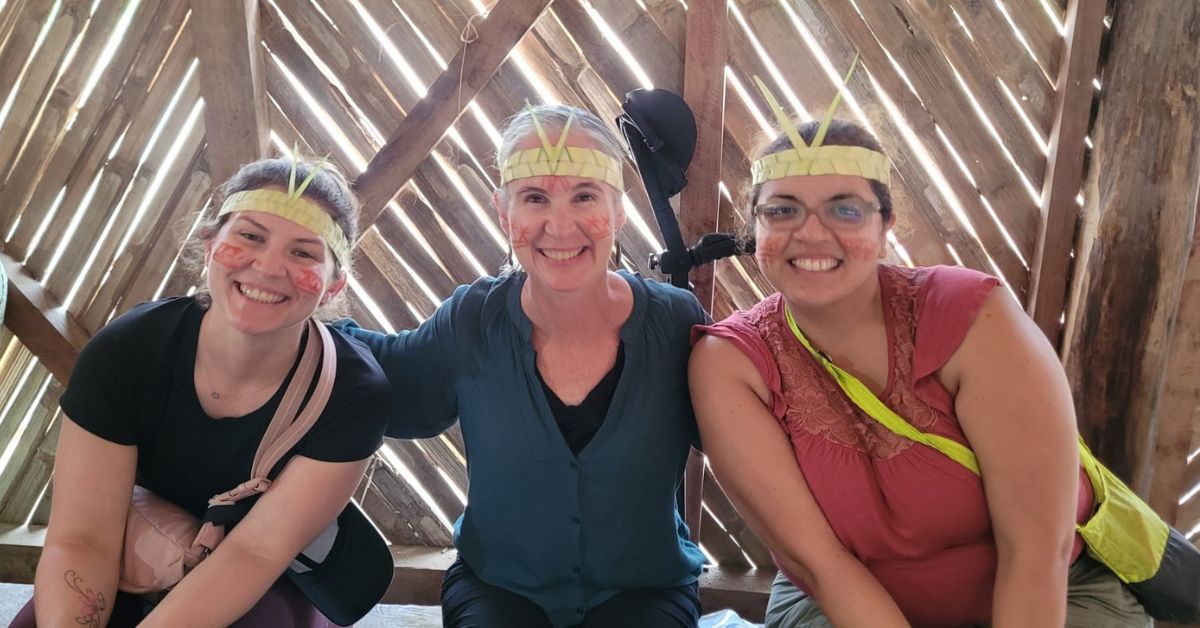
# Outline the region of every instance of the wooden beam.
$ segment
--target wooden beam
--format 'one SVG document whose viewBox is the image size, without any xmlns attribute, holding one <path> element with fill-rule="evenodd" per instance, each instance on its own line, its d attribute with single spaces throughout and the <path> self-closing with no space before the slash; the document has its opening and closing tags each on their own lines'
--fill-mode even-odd
<svg viewBox="0 0 1200 628">
<path fill-rule="evenodd" d="M 1075 228 L 1079 214 L 1076 198 L 1083 186 L 1084 140 L 1088 133 L 1094 89 L 1092 83 L 1096 73 L 1106 5 L 1104 0 L 1071 0 L 1067 15 L 1067 30 L 1056 88 L 1057 93 L 1046 173 L 1043 181 L 1040 205 L 1041 220 L 1035 245 L 1027 310 L 1053 345 L 1058 346 L 1060 337 L 1060 320 L 1066 300 L 1070 255 L 1075 239 Z"/>
<path fill-rule="evenodd" d="M 1200 420 L 1200 221 L 1193 235 L 1192 246 L 1176 317 L 1176 335 L 1167 362 L 1155 448 L 1155 466 L 1150 488 L 1149 503 L 1166 521 L 1181 524 L 1186 523 L 1176 519 L 1180 498 L 1197 483 L 1194 477 L 1189 483 L 1187 458 L 1200 443 L 1194 441 L 1194 428 Z M 1200 461 L 1196 461 L 1193 471 L 1200 469 Z"/>
<path fill-rule="evenodd" d="M 700 577 L 700 595 L 702 610 L 705 614 L 724 609 L 733 609 L 741 618 L 754 622 L 763 622 L 772 581 L 776 573 L 773 565 L 769 565 L 765 568 L 742 571 L 706 566 Z"/>
<path fill-rule="evenodd" d="M 191 27 L 194 31 L 194 45 L 200 63 L 199 74 L 202 95 L 205 101 L 205 122 L 212 179 L 219 182 L 227 180 L 240 165 L 259 159 L 267 153 L 269 138 L 268 104 L 264 67 L 264 56 L 259 34 L 259 0 L 191 0 Z"/>
<path fill-rule="evenodd" d="M 724 123 L 725 87 L 724 71 L 728 52 L 727 3 L 723 0 L 695 0 L 688 5 L 686 25 L 683 96 L 696 117 L 697 137 L 695 154 L 687 171 L 689 183 L 681 194 L 679 214 L 680 229 L 686 244 L 693 245 L 702 235 L 716 231 L 720 197 L 719 189 Z M 691 277 L 696 295 L 706 307 L 711 306 L 713 269 L 710 264 L 693 270 Z"/>
<path fill-rule="evenodd" d="M 458 557 L 453 547 L 429 547 L 392 545 L 391 550 L 395 566 L 392 583 L 379 603 L 384 604 L 412 604 L 430 606 L 440 605 L 440 595 L 443 573 Z M 772 580 L 775 574 L 774 569 L 739 571 L 706 566 L 699 579 L 701 604 L 705 613 L 727 608 L 735 610 L 742 618 L 757 622 L 762 621 Z M 0 526 L 0 582 L 31 584 L 44 541 L 45 527 Z"/>
<path fill-rule="evenodd" d="M 680 196 L 679 227 L 685 244 L 691 246 L 704 234 L 716 232 L 720 205 L 719 188 L 724 127 L 725 84 L 724 71 L 728 55 L 727 2 L 723 0 L 694 0 L 689 4 L 686 20 L 683 96 L 695 115 L 697 131 L 696 149 L 687 173 L 689 183 Z M 700 539 L 704 471 L 703 455 L 694 450 L 690 455 L 685 474 L 685 494 L 684 515 L 693 539 Z M 709 312 L 713 309 L 714 289 L 714 273 L 712 263 L 691 270 L 690 277 L 696 296 Z"/>
<path fill-rule="evenodd" d="M 3 322 L 60 382 L 68 381 L 71 370 L 82 348 L 90 338 L 90 333 L 69 314 L 55 297 L 27 273 L 22 265 L 0 248 L 0 261 L 8 274 L 8 302 Z"/>
<path fill-rule="evenodd" d="M 1200 44 L 1193 35 L 1200 30 L 1200 3 L 1184 3 L 1175 7 L 1117 5 L 1112 28 L 1110 51 L 1104 73 L 1106 83 L 1093 132 L 1094 151 L 1085 186 L 1085 214 L 1076 254 L 1076 271 L 1066 333 L 1065 362 L 1082 434 L 1099 457 L 1141 495 L 1148 495 L 1154 463 L 1155 439 L 1162 407 L 1161 397 L 1192 238 L 1200 185 L 1200 114 L 1196 77 L 1200 75 Z"/>
<path fill-rule="evenodd" d="M 463 45 L 445 70 L 429 88 L 428 92 L 406 115 L 354 184 L 362 203 L 360 224 L 362 233 L 374 223 L 390 201 L 413 175 L 419 166 L 504 62 L 513 48 L 533 25 L 552 0 L 499 0 L 491 9 L 486 19 L 478 29 L 478 37 Z"/>
</svg>

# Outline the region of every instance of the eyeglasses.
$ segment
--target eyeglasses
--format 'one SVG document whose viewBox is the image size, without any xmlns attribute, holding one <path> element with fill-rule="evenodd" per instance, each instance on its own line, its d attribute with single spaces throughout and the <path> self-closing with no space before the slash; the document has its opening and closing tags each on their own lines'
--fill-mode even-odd
<svg viewBox="0 0 1200 628">
<path fill-rule="evenodd" d="M 773 230 L 794 230 L 803 225 L 809 214 L 814 213 L 822 225 L 833 231 L 853 231 L 862 226 L 873 213 L 880 211 L 881 207 L 878 202 L 870 202 L 854 197 L 849 197 L 827 201 L 813 208 L 797 203 L 782 203 L 762 204 L 752 207 L 751 213 L 763 227 Z"/>
</svg>

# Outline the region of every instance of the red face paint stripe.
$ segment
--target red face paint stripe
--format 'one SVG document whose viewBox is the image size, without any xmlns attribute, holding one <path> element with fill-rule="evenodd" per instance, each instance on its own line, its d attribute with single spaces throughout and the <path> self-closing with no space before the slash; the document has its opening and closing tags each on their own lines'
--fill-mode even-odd
<svg viewBox="0 0 1200 628">
<path fill-rule="evenodd" d="M 538 182 L 540 187 L 549 192 L 553 192 L 561 190 L 569 190 L 569 182 L 566 176 L 542 176 Z"/>
<path fill-rule="evenodd" d="M 595 216 L 582 219 L 585 225 L 584 231 L 590 236 L 594 238 L 606 237 L 612 233 L 612 224 L 610 216 Z"/>
<path fill-rule="evenodd" d="M 760 238 L 756 244 L 756 256 L 762 258 L 770 258 L 777 257 L 782 251 L 787 243 L 785 237 L 772 234 L 764 238 Z"/>
<path fill-rule="evenodd" d="M 523 225 L 511 225 L 512 232 L 511 243 L 514 248 L 530 246 L 531 235 L 530 232 L 530 228 Z"/>
</svg>

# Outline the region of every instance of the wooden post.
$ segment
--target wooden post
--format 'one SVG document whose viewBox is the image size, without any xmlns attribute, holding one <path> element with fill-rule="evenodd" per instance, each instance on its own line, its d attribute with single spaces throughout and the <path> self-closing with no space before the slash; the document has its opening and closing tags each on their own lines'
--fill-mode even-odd
<svg viewBox="0 0 1200 628">
<path fill-rule="evenodd" d="M 356 181 L 354 186 L 362 202 L 360 232 L 365 233 L 446 133 L 504 62 L 511 51 L 538 19 L 552 0 L 498 0 L 478 30 L 478 37 L 462 46 L 448 66 L 429 88 L 428 92 L 408 113 Z"/>
<path fill-rule="evenodd" d="M 1164 519 L 1177 525 L 1189 524 L 1176 517 L 1181 496 L 1196 484 L 1196 479 L 1187 477 L 1187 458 L 1191 451 L 1200 445 L 1194 438 L 1194 429 L 1200 421 L 1200 221 L 1198 221 L 1181 293 L 1176 322 L 1177 328 L 1167 364 L 1155 450 L 1155 464 L 1148 502 Z M 1199 459 L 1195 467 L 1200 468 Z"/>
<path fill-rule="evenodd" d="M 1067 31 L 1056 89 L 1057 95 L 1046 171 L 1041 194 L 1041 219 L 1031 271 L 1027 310 L 1054 346 L 1058 347 L 1060 336 L 1060 320 L 1066 299 L 1067 279 L 1078 213 L 1076 198 L 1083 185 L 1084 140 L 1088 132 L 1094 90 L 1092 82 L 1095 77 L 1106 6 L 1104 0 L 1071 0 L 1067 13 Z"/>
<path fill-rule="evenodd" d="M 696 151 L 687 172 L 689 183 L 681 194 L 679 214 L 680 229 L 686 245 L 694 245 L 701 235 L 716 232 L 720 197 L 719 190 L 722 144 L 724 137 L 725 68 L 728 48 L 727 0 L 692 0 L 687 10 L 683 96 L 695 115 L 697 128 Z M 703 455 L 693 451 L 689 459 L 685 480 L 685 517 L 694 539 L 699 539 L 704 477 Z M 696 296 L 709 312 L 713 310 L 714 280 L 713 265 L 709 264 L 693 270 L 690 276 Z"/>
<path fill-rule="evenodd" d="M 1093 134 L 1095 148 L 1086 183 L 1084 220 L 1077 248 L 1072 300 L 1067 319 L 1065 361 L 1082 433 L 1097 455 L 1143 496 L 1149 492 L 1164 376 L 1176 329 L 1175 322 L 1194 225 L 1200 181 L 1200 44 L 1194 34 L 1200 31 L 1200 2 L 1137 5 L 1117 4 L 1101 102 Z"/>
<path fill-rule="evenodd" d="M 266 154 L 269 138 L 268 104 L 266 90 L 264 59 L 259 33 L 259 0 L 191 0 L 194 45 L 199 61 L 199 80 L 205 104 L 205 127 L 212 180 L 219 183 L 227 180 L 241 165 L 258 159 Z"/>
</svg>

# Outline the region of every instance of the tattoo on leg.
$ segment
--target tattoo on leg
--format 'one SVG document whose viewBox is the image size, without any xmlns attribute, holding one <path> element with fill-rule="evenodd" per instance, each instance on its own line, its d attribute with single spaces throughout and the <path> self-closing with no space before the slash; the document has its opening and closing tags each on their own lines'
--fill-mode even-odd
<svg viewBox="0 0 1200 628">
<path fill-rule="evenodd" d="M 214 252 L 213 259 L 228 268 L 235 269 L 240 267 L 244 262 L 245 253 L 243 249 L 223 242 Z"/>
<path fill-rule="evenodd" d="M 99 628 L 101 624 L 101 617 L 103 612 L 107 607 L 107 600 L 102 592 L 94 591 L 83 584 L 83 579 L 73 570 L 69 570 L 63 575 L 67 585 L 80 596 L 81 607 L 80 614 L 75 617 L 76 623 L 89 628 Z"/>
</svg>

